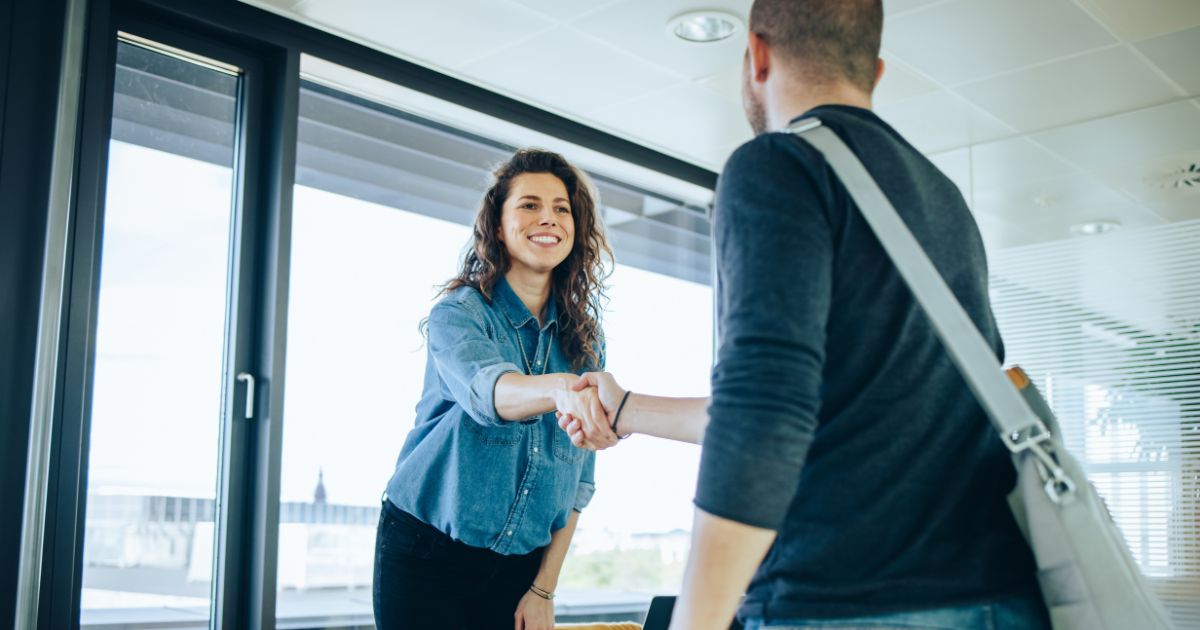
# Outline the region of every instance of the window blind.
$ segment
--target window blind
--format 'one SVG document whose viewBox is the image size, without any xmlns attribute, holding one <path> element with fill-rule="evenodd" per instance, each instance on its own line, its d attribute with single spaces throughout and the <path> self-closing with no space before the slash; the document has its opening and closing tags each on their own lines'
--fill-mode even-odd
<svg viewBox="0 0 1200 630">
<path fill-rule="evenodd" d="M 508 157 L 515 148 L 309 81 L 303 81 L 299 106 L 296 184 L 471 226 L 492 167 Z M 218 133 L 220 119 L 233 109 L 236 95 L 225 85 L 214 81 L 186 63 L 134 45 L 118 48 L 112 138 L 228 167 L 231 153 L 230 139 Z M 618 262 L 701 284 L 710 282 L 710 224 L 706 209 L 596 173 L 589 173 L 600 195 L 601 211 Z M 172 76 L 188 76 L 189 82 L 174 80 Z"/>
<path fill-rule="evenodd" d="M 1006 346 L 1007 363 L 1022 365 L 1034 379 L 1058 416 L 1066 445 L 1079 458 L 1123 532 L 1133 554 L 1181 628 L 1200 628 L 1200 221 L 1189 221 L 1113 234 L 1018 247 L 994 252 L 991 262 L 991 290 L 993 305 Z"/>
</svg>

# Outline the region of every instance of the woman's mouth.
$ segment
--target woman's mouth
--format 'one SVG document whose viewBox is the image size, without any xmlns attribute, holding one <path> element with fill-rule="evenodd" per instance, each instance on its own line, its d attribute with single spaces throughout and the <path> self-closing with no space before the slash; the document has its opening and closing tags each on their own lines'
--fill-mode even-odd
<svg viewBox="0 0 1200 630">
<path fill-rule="evenodd" d="M 557 236 L 548 234 L 535 234 L 528 237 L 529 240 L 540 247 L 549 248 L 557 246 L 561 242 L 561 238 Z"/>
</svg>

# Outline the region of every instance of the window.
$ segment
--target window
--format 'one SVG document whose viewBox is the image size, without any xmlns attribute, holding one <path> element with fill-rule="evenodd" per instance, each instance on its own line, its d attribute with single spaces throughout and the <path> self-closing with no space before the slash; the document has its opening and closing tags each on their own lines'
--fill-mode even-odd
<svg viewBox="0 0 1200 630">
<path fill-rule="evenodd" d="M 82 626 L 150 619 L 185 625 L 205 623 L 210 614 L 219 438 L 231 236 L 235 110 L 239 79 L 235 73 L 123 41 L 118 46 L 114 116 L 110 149 L 91 422 L 87 517 L 83 555 Z"/>
<path fill-rule="evenodd" d="M 297 180 L 294 203 L 281 486 L 277 616 L 281 624 L 307 624 L 309 611 L 319 610 L 320 624 L 366 623 L 371 614 L 371 573 L 380 498 L 412 422 L 424 375 L 425 347 L 417 326 L 432 306 L 437 287 L 456 273 L 491 166 L 513 150 L 498 142 L 443 126 L 315 82 L 306 82 L 301 94 Z M 705 396 L 711 359 L 711 291 L 705 284 L 709 271 L 706 218 L 703 209 L 593 172 L 619 262 L 610 279 L 610 304 L 604 322 L 608 339 L 608 367 L 628 388 L 669 395 Z M 677 590 L 687 552 L 699 448 L 636 437 L 598 457 L 596 499 L 585 512 L 555 601 L 561 620 L 633 619 L 643 612 L 652 594 Z"/>
</svg>

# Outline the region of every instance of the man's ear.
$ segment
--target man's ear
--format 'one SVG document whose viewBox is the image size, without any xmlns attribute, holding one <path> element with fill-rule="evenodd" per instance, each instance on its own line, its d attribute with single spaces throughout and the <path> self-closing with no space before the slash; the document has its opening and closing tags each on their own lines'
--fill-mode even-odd
<svg viewBox="0 0 1200 630">
<path fill-rule="evenodd" d="M 747 53 L 750 66 L 750 72 L 749 77 L 752 81 L 761 82 L 765 81 L 770 71 L 770 47 L 766 40 L 754 32 L 748 32 Z"/>
<path fill-rule="evenodd" d="M 875 78 L 873 86 L 873 90 L 878 87 L 879 83 L 884 75 L 886 70 L 884 61 L 882 58 L 878 58 L 876 64 Z"/>
</svg>

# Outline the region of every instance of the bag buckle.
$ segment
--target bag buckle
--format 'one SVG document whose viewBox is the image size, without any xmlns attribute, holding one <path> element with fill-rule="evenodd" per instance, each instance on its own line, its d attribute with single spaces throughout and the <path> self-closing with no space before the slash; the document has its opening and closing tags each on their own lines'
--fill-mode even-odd
<svg viewBox="0 0 1200 630">
<path fill-rule="evenodd" d="M 1017 431 L 1007 435 L 1006 445 L 1013 454 L 1029 452 L 1036 458 L 1040 475 L 1044 482 L 1043 489 L 1054 504 L 1063 504 L 1073 499 L 1076 485 L 1059 465 L 1051 433 L 1042 421 L 1036 419 L 1033 423 Z"/>
</svg>

